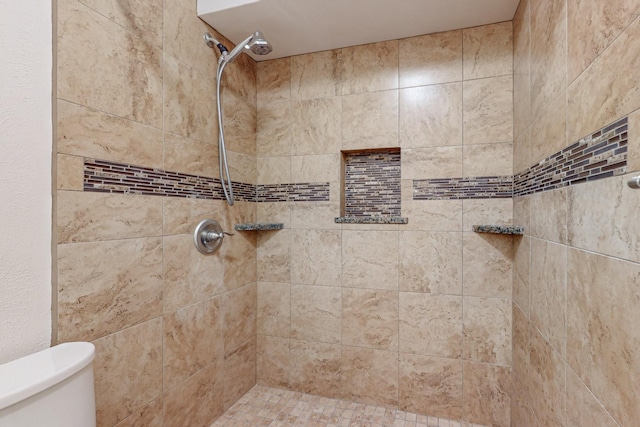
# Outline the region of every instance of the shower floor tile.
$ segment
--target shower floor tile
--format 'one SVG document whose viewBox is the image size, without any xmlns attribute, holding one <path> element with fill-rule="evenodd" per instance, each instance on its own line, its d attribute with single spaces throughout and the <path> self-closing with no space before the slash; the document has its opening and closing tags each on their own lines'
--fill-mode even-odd
<svg viewBox="0 0 640 427">
<path fill-rule="evenodd" d="M 349 401 L 322 397 L 285 390 L 256 385 L 223 414 L 211 427 L 279 427 L 283 426 L 342 427 L 485 427 L 479 425 L 416 414 L 379 406 L 361 404 Z"/>
</svg>

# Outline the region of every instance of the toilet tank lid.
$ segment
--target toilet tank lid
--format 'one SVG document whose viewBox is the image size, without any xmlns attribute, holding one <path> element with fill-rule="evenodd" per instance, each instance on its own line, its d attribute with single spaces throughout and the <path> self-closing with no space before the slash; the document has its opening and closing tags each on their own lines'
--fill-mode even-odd
<svg viewBox="0 0 640 427">
<path fill-rule="evenodd" d="M 81 370 L 92 362 L 95 354 L 95 346 L 87 342 L 71 342 L 61 344 L 23 357 L 7 363 L 0 365 L 0 410 L 1 410 L 30 397 L 63 381 Z"/>
</svg>

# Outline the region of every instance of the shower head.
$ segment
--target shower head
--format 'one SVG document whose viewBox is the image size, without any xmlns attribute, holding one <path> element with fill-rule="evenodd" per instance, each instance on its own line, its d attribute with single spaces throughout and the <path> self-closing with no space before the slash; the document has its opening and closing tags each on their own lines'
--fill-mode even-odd
<svg viewBox="0 0 640 427">
<path fill-rule="evenodd" d="M 273 49 L 270 43 L 265 39 L 260 31 L 256 31 L 250 36 L 241 43 L 238 44 L 228 55 L 224 56 L 224 60 L 228 62 L 232 61 L 241 53 L 246 49 L 251 50 L 254 54 L 261 55 L 265 55 L 271 52 Z"/>
</svg>

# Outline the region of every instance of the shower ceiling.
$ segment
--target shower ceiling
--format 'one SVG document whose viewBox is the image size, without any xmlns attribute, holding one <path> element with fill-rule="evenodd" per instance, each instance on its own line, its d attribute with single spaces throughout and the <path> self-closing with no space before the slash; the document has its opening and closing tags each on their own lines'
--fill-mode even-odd
<svg viewBox="0 0 640 427">
<path fill-rule="evenodd" d="M 257 60 L 266 60 L 300 54 L 438 32 L 511 20 L 520 0 L 198 0 L 198 15 L 232 42 L 237 43 L 256 30 L 261 30 L 275 48 L 269 56 L 250 55 Z"/>
</svg>

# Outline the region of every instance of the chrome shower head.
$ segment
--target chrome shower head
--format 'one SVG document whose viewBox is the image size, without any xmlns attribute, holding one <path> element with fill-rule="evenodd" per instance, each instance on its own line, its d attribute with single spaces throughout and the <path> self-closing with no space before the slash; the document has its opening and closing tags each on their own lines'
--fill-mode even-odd
<svg viewBox="0 0 640 427">
<path fill-rule="evenodd" d="M 247 45 L 254 54 L 259 55 L 265 55 L 270 53 L 273 49 L 272 45 L 265 39 L 260 31 L 257 31 L 253 34 L 251 42 Z"/>
</svg>

